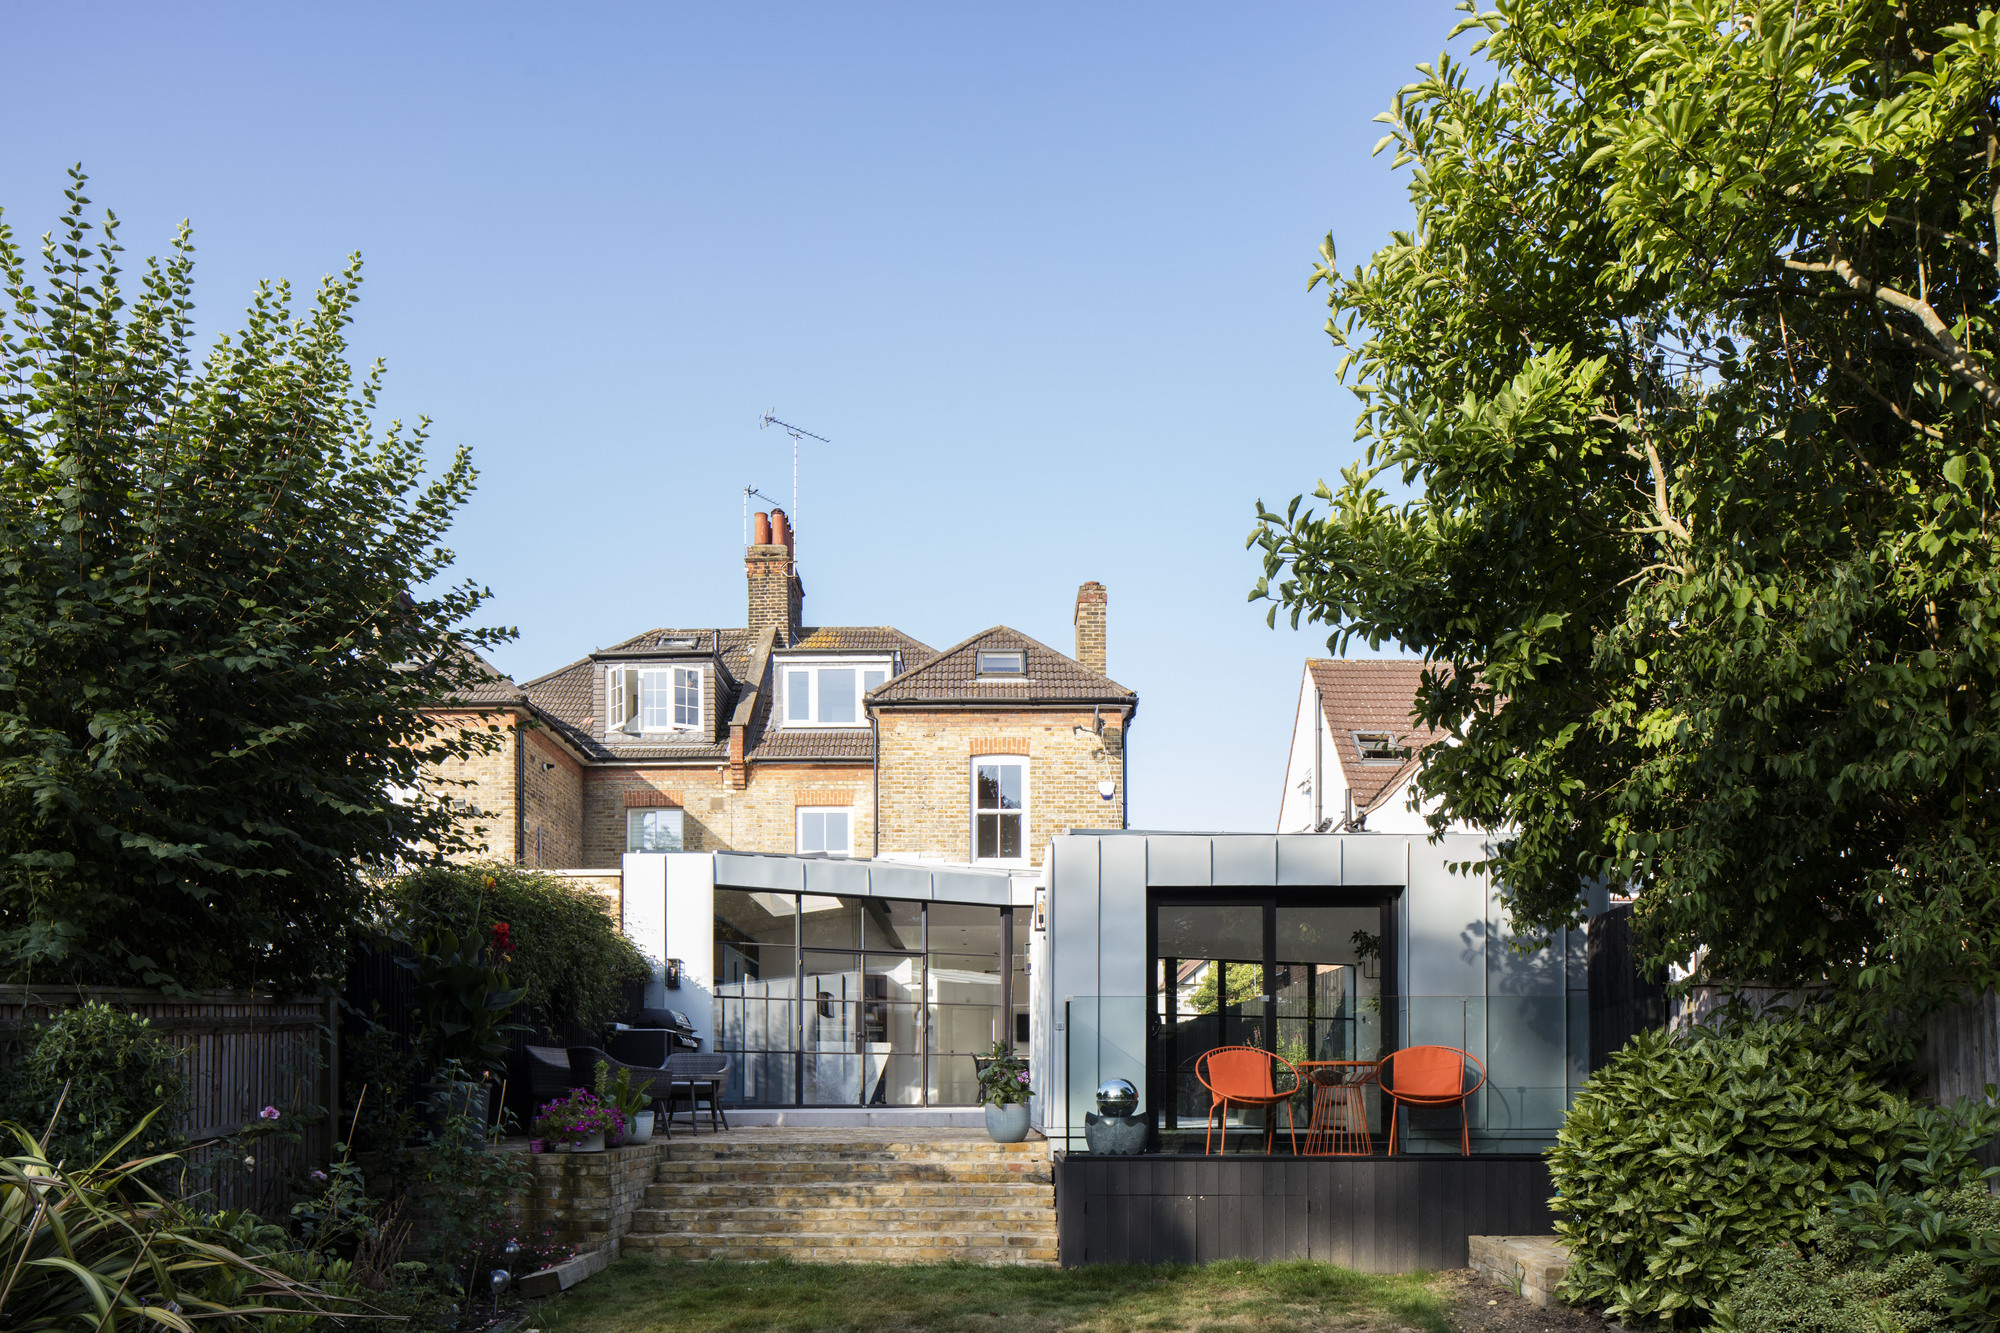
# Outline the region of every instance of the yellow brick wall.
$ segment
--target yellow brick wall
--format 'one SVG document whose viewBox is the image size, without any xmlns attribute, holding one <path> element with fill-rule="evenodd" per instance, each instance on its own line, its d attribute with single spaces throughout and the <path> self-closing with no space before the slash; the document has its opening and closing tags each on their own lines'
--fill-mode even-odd
<svg viewBox="0 0 2000 1333">
<path fill-rule="evenodd" d="M 460 826 L 478 845 L 467 859 L 515 860 L 516 808 L 516 743 L 512 714 L 504 711 L 476 712 L 434 714 L 438 730 L 469 730 L 499 734 L 502 743 L 489 752 L 435 766 L 426 785 L 458 804 L 462 811 Z"/>
<path fill-rule="evenodd" d="M 872 849 L 872 773 L 867 764 L 752 765 L 748 787 L 738 791 L 729 783 L 727 770 L 713 767 L 664 767 L 594 768 L 584 773 L 582 866 L 617 868 L 626 849 L 626 814 L 631 796 L 662 797 L 683 810 L 683 848 L 690 851 L 725 850 L 791 852 L 796 848 L 796 808 L 801 804 L 850 805 L 854 855 L 868 856 Z"/>
<path fill-rule="evenodd" d="M 549 868 L 575 868 L 583 865 L 582 767 L 557 741 L 531 728 L 518 733 L 525 749 L 522 779 L 524 808 L 521 832 L 521 864 Z"/>
<path fill-rule="evenodd" d="M 1107 716 L 1104 736 L 1093 735 L 1091 711 L 1031 713 L 927 713 L 886 708 L 880 712 L 881 852 L 906 853 L 955 861 L 968 861 L 972 855 L 971 758 L 999 747 L 1012 754 L 1025 750 L 1029 763 L 1029 854 L 1037 866 L 1050 839 L 1065 828 L 1122 828 L 1123 790 L 1122 735 L 1115 715 Z M 1099 796 L 1097 784 L 1107 780 L 1118 784 L 1110 801 Z"/>
</svg>

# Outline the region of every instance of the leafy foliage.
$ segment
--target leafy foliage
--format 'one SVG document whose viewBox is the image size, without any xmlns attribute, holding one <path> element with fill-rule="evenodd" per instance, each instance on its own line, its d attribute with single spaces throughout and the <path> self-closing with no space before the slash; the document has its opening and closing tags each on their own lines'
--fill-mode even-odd
<svg viewBox="0 0 2000 1333">
<path fill-rule="evenodd" d="M 53 1162 L 31 1133 L 14 1126 L 14 1152 L 0 1158 L 0 1326 L 17 1333 L 63 1330 L 167 1329 L 182 1333 L 226 1319 L 260 1324 L 272 1333 L 291 1333 L 321 1314 L 344 1309 L 329 1292 L 233 1245 L 229 1230 L 148 1188 L 143 1175 L 172 1168 L 172 1155 L 137 1157 L 118 1165 L 75 1166 Z M 132 1137 L 142 1136 L 147 1126 L 142 1119 Z"/>
<path fill-rule="evenodd" d="M 1247 997 L 1261 995 L 1264 984 L 1263 967 L 1258 963 L 1232 963 L 1212 962 L 1187 1000 L 1186 1007 L 1192 1013 L 1204 1015 L 1214 1014 L 1224 1006 L 1219 987 L 1226 969 L 1228 1003 L 1239 1004 Z"/>
<path fill-rule="evenodd" d="M 1525 924 L 1573 923 L 1590 877 L 1632 885 L 1661 960 L 1705 952 L 1711 975 L 1792 985 L 1829 981 L 1891 1013 L 1916 1013 L 1996 976 L 2000 915 L 2000 636 L 2000 493 L 1989 442 L 2000 401 L 1993 302 L 2000 287 L 2000 16 L 1968 0 L 1858 5 L 1839 0 L 1513 0 L 1467 21 L 1496 76 L 1483 86 L 1445 56 L 1394 97 L 1383 142 L 1412 173 L 1416 226 L 1343 275 L 1329 238 L 1311 281 L 1328 285 L 1331 333 L 1360 402 L 1364 460 L 1315 493 L 1328 508 L 1258 509 L 1264 576 L 1251 596 L 1333 630 L 1329 644 L 1396 642 L 1434 663 L 1416 704 L 1422 720 L 1457 739 L 1425 750 L 1419 785 L 1447 817 L 1513 831 L 1489 864 Z"/>
<path fill-rule="evenodd" d="M 1856 1180 L 1902 1181 L 1905 1159 L 1931 1129 L 1907 1101 L 1875 1084 L 1850 1022 L 1820 1012 L 1790 1013 L 1763 1021 L 1728 1020 L 1673 1036 L 1656 1029 L 1638 1035 L 1582 1087 L 1549 1154 L 1560 1235 L 1572 1252 L 1566 1298 L 1604 1306 L 1612 1319 L 1703 1327 L 1725 1310 L 1728 1293 L 1768 1246 L 1800 1237 Z M 1938 1171 L 1964 1169 L 1973 1144 L 1956 1139 L 1942 1148 Z"/>
<path fill-rule="evenodd" d="M 285 991 L 339 973 L 365 867 L 466 843 L 455 814 L 436 793 L 398 803 L 391 789 L 416 790 L 426 765 L 477 752 L 498 739 L 482 730 L 434 729 L 423 708 L 482 675 L 472 651 L 504 636 L 456 629 L 486 596 L 468 583 L 412 599 L 451 564 L 438 538 L 474 484 L 463 449 L 425 481 L 426 425 L 376 434 L 371 421 L 382 367 L 356 381 L 344 341 L 360 283 L 359 259 L 322 283 L 308 313 L 295 317 L 288 285 L 261 285 L 238 334 L 222 337 L 199 364 L 193 349 L 193 245 L 184 226 L 166 260 L 151 259 L 135 292 L 122 285 L 115 217 L 93 226 L 76 172 L 61 228 L 42 245 L 43 290 L 8 228 L 0 227 L 0 273 L 11 315 L 0 326 L 0 826 L 0 970 L 14 978 L 191 988 L 254 984 Z"/>
<path fill-rule="evenodd" d="M 1970 1102 L 1950 1109 L 1919 1108 L 1914 1119 L 1922 1153 L 1878 1166 L 1873 1180 L 1855 1181 L 1804 1245 L 1782 1244 L 1764 1252 L 1730 1300 L 1739 1333 L 1869 1333 L 1892 1327 L 1915 1333 L 1930 1329 L 1991 1329 L 2000 1318 L 2000 1200 L 1983 1183 L 1993 1170 L 1977 1166 L 1973 1153 L 2000 1132 L 2000 1108 Z"/>
<path fill-rule="evenodd" d="M 509 1034 L 523 1026 L 505 1021 L 525 992 L 510 985 L 504 962 L 491 956 L 489 947 L 476 940 L 463 942 L 448 928 L 418 943 L 414 957 L 406 962 L 415 975 L 418 1056 L 432 1070 L 454 1065 L 478 1076 L 504 1069 Z"/>
<path fill-rule="evenodd" d="M 982 1105 L 1000 1107 L 1028 1103 L 1033 1095 L 1027 1062 L 1004 1042 L 995 1042 L 984 1058 L 984 1066 L 977 1075 L 980 1090 L 979 1099 Z"/>
<path fill-rule="evenodd" d="M 142 1017 L 93 1001 L 67 1010 L 37 1031 L 12 1068 L 1 1117 L 48 1134 L 47 1150 L 53 1160 L 77 1169 L 92 1166 L 133 1135 L 133 1125 L 146 1126 L 129 1145 L 135 1153 L 150 1156 L 172 1153 L 184 1143 L 179 1131 L 187 1110 L 188 1084 L 181 1051 L 162 1040 Z"/>
<path fill-rule="evenodd" d="M 622 984 L 650 977 L 650 965 L 637 947 L 619 931 L 596 894 L 556 877 L 513 865 L 487 864 L 425 866 L 380 884 L 380 912 L 394 930 L 416 937 L 444 928 L 472 937 L 489 936 L 498 923 L 507 923 L 509 983 L 523 989 L 522 1011 L 540 1016 L 553 1031 L 571 1025 L 590 1029 L 616 1016 Z"/>
</svg>

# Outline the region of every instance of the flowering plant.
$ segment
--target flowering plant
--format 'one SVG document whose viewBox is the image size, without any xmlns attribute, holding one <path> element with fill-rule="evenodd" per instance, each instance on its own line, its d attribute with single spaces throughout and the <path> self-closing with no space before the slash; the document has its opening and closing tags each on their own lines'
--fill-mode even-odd
<svg viewBox="0 0 2000 1333">
<path fill-rule="evenodd" d="M 1027 1062 L 1019 1057 L 1004 1043 L 996 1042 L 989 1053 L 979 1059 L 984 1063 L 978 1074 L 981 1104 L 999 1107 L 1026 1103 L 1032 1094 Z"/>
<path fill-rule="evenodd" d="M 572 1088 L 566 1097 L 552 1101 L 541 1107 L 533 1126 L 534 1133 L 549 1139 L 565 1142 L 580 1142 L 598 1133 L 619 1134 L 625 1130 L 625 1118 L 615 1104 L 602 1101 L 588 1088 Z"/>
</svg>

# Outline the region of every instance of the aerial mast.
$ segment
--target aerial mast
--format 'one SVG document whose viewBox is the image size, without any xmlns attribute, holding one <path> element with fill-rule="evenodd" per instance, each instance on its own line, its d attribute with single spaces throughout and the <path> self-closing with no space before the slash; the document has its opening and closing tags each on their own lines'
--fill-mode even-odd
<svg viewBox="0 0 2000 1333">
<path fill-rule="evenodd" d="M 799 445 L 802 438 L 810 438 L 823 443 L 831 443 L 827 439 L 778 419 L 768 409 L 759 420 L 759 428 L 776 426 L 784 430 L 792 438 L 792 505 L 789 515 L 792 527 L 796 530 L 798 517 L 798 467 Z"/>
</svg>

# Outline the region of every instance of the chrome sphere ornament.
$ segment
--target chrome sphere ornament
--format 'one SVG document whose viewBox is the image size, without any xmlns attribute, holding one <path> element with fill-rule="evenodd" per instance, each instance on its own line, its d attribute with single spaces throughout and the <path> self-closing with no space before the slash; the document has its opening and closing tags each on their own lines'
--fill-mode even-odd
<svg viewBox="0 0 2000 1333">
<path fill-rule="evenodd" d="M 1115 1078 L 1102 1082 L 1096 1091 L 1096 1102 L 1099 1114 L 1109 1116 L 1132 1116 L 1138 1107 L 1139 1093 L 1134 1083 L 1122 1078 Z"/>
</svg>

